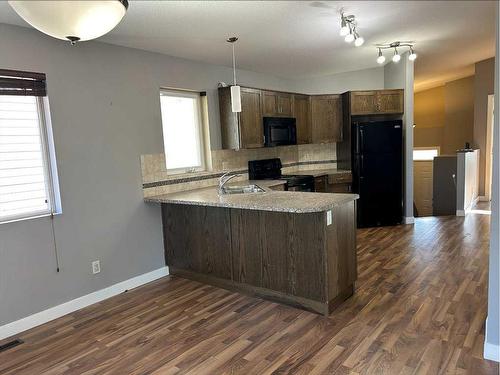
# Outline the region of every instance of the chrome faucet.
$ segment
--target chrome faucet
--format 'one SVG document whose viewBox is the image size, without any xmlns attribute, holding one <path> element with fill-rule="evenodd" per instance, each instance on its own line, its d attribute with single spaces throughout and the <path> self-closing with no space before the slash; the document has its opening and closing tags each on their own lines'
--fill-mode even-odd
<svg viewBox="0 0 500 375">
<path fill-rule="evenodd" d="M 227 182 L 236 177 L 241 176 L 241 174 L 229 174 L 232 172 L 225 172 L 219 179 L 218 190 L 218 194 L 221 195 L 225 193 L 224 191 L 224 187 Z"/>
</svg>

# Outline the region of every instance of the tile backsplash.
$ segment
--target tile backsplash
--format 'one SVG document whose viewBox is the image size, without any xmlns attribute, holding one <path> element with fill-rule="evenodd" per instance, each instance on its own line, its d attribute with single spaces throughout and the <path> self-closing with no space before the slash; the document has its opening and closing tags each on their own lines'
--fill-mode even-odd
<svg viewBox="0 0 500 375">
<path fill-rule="evenodd" d="M 239 179 L 248 179 L 247 169 L 249 160 L 253 160 L 273 158 L 280 158 L 286 173 L 290 173 L 294 170 L 327 169 L 336 168 L 336 144 L 310 144 L 253 149 L 231 150 L 215 150 L 211 152 L 212 162 L 212 171 L 178 174 L 167 174 L 164 154 L 153 154 L 141 155 L 141 169 L 143 180 L 144 197 L 217 185 L 220 174 L 229 171 L 243 174 Z"/>
</svg>

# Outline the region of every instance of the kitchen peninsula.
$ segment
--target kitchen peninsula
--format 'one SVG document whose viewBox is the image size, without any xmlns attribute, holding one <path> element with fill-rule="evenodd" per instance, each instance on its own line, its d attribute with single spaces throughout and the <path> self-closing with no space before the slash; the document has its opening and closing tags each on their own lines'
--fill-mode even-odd
<svg viewBox="0 0 500 375">
<path fill-rule="evenodd" d="M 271 190 L 273 182 L 258 182 L 265 192 L 219 195 L 216 187 L 212 187 L 149 197 L 144 200 L 161 204 L 165 253 L 165 258 L 171 274 L 190 279 L 284 303 L 327 315 L 338 305 L 353 294 L 356 277 L 356 241 L 355 194 L 338 194 L 276 191 Z"/>
</svg>

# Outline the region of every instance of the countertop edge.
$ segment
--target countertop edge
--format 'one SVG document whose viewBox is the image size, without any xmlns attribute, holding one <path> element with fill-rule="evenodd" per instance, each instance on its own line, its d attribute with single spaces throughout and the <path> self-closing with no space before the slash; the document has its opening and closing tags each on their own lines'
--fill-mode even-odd
<svg viewBox="0 0 500 375">
<path fill-rule="evenodd" d="M 296 213 L 310 213 L 325 212 L 333 208 L 359 199 L 359 195 L 355 194 L 334 194 L 337 195 L 345 195 L 344 198 L 335 202 L 331 202 L 324 205 L 310 208 L 301 208 L 293 209 L 295 208 L 267 207 L 260 207 L 228 202 L 203 202 L 191 200 L 182 200 L 173 198 L 169 198 L 166 196 L 155 196 L 144 198 L 144 201 L 150 203 L 191 205 L 211 207 L 228 208 L 273 212 Z M 266 194 L 287 194 L 287 192 L 273 192 L 267 191 Z M 331 193 L 312 193 L 315 194 L 333 194 Z M 255 195 L 260 193 L 251 193 Z"/>
</svg>

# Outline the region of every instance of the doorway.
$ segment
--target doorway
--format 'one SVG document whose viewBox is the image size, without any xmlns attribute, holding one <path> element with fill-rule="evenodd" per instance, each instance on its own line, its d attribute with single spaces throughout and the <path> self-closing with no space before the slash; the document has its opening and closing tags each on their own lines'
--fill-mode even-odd
<svg viewBox="0 0 500 375">
<path fill-rule="evenodd" d="M 485 201 L 491 201 L 492 174 L 493 147 L 493 135 L 494 113 L 494 95 L 488 95 L 487 123 L 486 136 L 485 164 Z"/>
<path fill-rule="evenodd" d="M 413 152 L 414 174 L 414 194 L 415 216 L 421 217 L 424 216 L 433 216 L 433 159 L 440 154 L 440 146 L 434 146 L 432 147 L 415 147 Z"/>
</svg>

